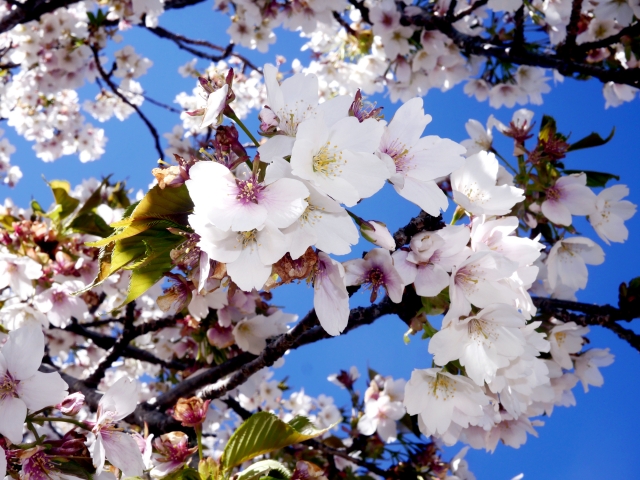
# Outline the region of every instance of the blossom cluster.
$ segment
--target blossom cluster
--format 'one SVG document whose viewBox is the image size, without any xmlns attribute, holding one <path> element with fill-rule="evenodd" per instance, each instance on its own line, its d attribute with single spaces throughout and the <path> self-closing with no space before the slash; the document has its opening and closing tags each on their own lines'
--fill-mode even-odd
<svg viewBox="0 0 640 480">
<path fill-rule="evenodd" d="M 366 444 L 385 446 L 416 432 L 449 445 L 459 442 L 493 451 L 499 442 L 519 448 L 556 406 L 575 405 L 572 390 L 580 381 L 585 389 L 604 384 L 599 369 L 614 361 L 609 349 L 584 349 L 589 328 L 564 315 L 539 311 L 531 295 L 571 300 L 588 282 L 587 266 L 604 262 L 604 251 L 594 240 L 576 235 L 573 216 L 586 216 L 604 243 L 626 241 L 624 222 L 633 216 L 637 206 L 623 199 L 629 191 L 623 184 L 605 188 L 611 174 L 571 171 L 564 166 L 571 146 L 550 118 L 544 118 L 534 145 L 532 112 L 519 110 L 507 126 L 492 118 L 486 128 L 473 119 L 466 125 L 471 138 L 462 143 L 422 133 L 431 121 L 419 97 L 406 101 L 388 122 L 359 93 L 323 100 L 317 75 L 299 73 L 284 80 L 274 65 L 264 65 L 265 104 L 259 114 L 261 143 L 240 120 L 235 72 L 220 72 L 199 79 L 205 103 L 195 105 L 188 118 L 211 129 L 212 137 L 203 149 L 152 171 L 158 183 L 132 201 L 124 184 L 90 180 L 74 188 L 62 180 L 49 182 L 56 202 L 47 210 L 35 201 L 25 210 L 5 201 L 0 239 L 0 468 L 24 478 L 65 474 L 65 458 L 86 474 L 151 475 L 159 479 L 184 466 L 198 449 L 218 462 L 242 419 L 259 410 L 288 423 L 302 415 L 340 443 L 336 469 L 361 468 Z M 358 324 L 350 308 L 350 294 L 367 289 L 370 303 L 402 314 L 411 334 L 422 332 L 434 361 L 431 368 L 413 370 L 409 381 L 373 374 L 362 399 L 353 387 L 358 374 L 343 372 L 331 379 L 351 393 L 351 416 L 326 395 L 313 399 L 300 390 L 291 394 L 262 366 L 278 361 L 299 338 L 290 339 L 278 358 L 272 357 L 239 383 L 226 376 L 190 398 L 172 393 L 212 372 L 272 355 L 283 338 L 293 337 L 301 322 L 314 335 L 334 336 Z M 362 219 L 349 209 L 377 194 L 386 183 L 435 221 L 432 227 L 393 237 L 381 221 Z M 315 314 L 301 320 L 272 303 L 272 290 L 295 281 L 313 284 Z M 449 465 L 441 462 L 430 442 L 408 456 L 411 468 L 464 475 L 463 453 Z M 178 430 L 155 433 L 121 428 L 127 421 L 143 426 L 150 411 L 194 429 L 197 448 Z M 117 54 L 117 74 L 132 79 L 149 65 L 127 48 Z M 514 141 L 515 168 L 493 148 L 493 128 Z M 361 235 L 376 246 L 360 258 L 336 259 L 351 252 Z M 255 143 L 256 155 L 250 155 L 235 126 L 223 124 L 225 117 L 233 120 Z M 437 219 L 455 203 L 448 226 Z"/>
</svg>

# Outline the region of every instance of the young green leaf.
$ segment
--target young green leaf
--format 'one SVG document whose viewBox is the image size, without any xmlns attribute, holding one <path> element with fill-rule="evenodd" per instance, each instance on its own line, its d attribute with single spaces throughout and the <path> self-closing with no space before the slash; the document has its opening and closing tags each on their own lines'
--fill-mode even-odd
<svg viewBox="0 0 640 480">
<path fill-rule="evenodd" d="M 599 146 L 603 145 L 607 143 L 613 138 L 615 131 L 615 126 L 608 136 L 604 140 L 598 133 L 594 132 L 580 140 L 574 143 L 569 147 L 568 151 L 573 151 L 586 148 L 590 148 Z"/>
<path fill-rule="evenodd" d="M 237 476 L 237 480 L 258 480 L 269 474 L 270 475 L 272 471 L 278 472 L 281 478 L 289 479 L 292 474 L 284 465 L 277 461 L 269 459 L 267 459 L 255 463 L 244 470 Z"/>
<path fill-rule="evenodd" d="M 269 412 L 258 412 L 245 421 L 230 438 L 221 457 L 221 465 L 226 473 L 234 467 L 259 455 L 265 454 L 321 435 L 330 429 L 318 429 L 305 417 L 300 416 L 296 417 L 287 424 Z"/>
</svg>

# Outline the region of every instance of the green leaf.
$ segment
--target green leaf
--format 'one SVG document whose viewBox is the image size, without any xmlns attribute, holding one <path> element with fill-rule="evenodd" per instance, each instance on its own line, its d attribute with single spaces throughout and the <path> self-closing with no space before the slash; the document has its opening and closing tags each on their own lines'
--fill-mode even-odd
<svg viewBox="0 0 640 480">
<path fill-rule="evenodd" d="M 277 461 L 269 459 L 267 459 L 255 463 L 243 471 L 238 475 L 236 480 L 257 480 L 261 478 L 265 475 L 271 475 L 272 471 L 278 472 L 281 476 L 280 478 L 284 478 L 289 479 L 292 474 L 284 465 Z"/>
<path fill-rule="evenodd" d="M 259 455 L 265 454 L 321 435 L 331 428 L 318 430 L 306 417 L 297 416 L 287 424 L 269 412 L 258 412 L 245 421 L 230 438 L 221 457 L 221 465 L 226 473 L 236 466 Z"/>
<path fill-rule="evenodd" d="M 604 140 L 598 133 L 594 132 L 580 140 L 574 143 L 569 147 L 568 151 L 573 151 L 586 148 L 590 148 L 599 146 L 603 145 L 607 143 L 613 138 L 615 131 L 615 126 L 609 134 Z"/>
<path fill-rule="evenodd" d="M 601 187 L 605 187 L 608 181 L 613 179 L 620 180 L 620 176 L 603 172 L 588 171 L 582 170 L 564 170 L 564 174 L 574 174 L 585 173 L 587 177 L 587 186 L 594 188 Z"/>
<path fill-rule="evenodd" d="M 185 185 L 175 188 L 170 188 L 162 189 L 156 184 L 135 207 L 132 211 L 131 215 L 119 222 L 114 223 L 112 226 L 127 226 L 137 220 L 150 219 L 162 219 L 171 220 L 182 225 L 187 225 L 186 216 L 193 211 L 193 203 L 190 198 L 187 189 Z"/>
<path fill-rule="evenodd" d="M 175 471 L 161 478 L 164 480 L 201 480 L 200 473 L 196 470 L 190 467 L 186 467 Z"/>
<path fill-rule="evenodd" d="M 556 123 L 554 118 L 545 114 L 542 119 L 539 135 L 539 139 L 543 141 L 548 141 L 554 137 L 556 133 Z"/>
<path fill-rule="evenodd" d="M 106 177 L 101 183 L 85 202 L 83 206 L 79 209 L 77 215 L 79 216 L 85 213 L 90 212 L 94 209 L 98 207 L 102 202 L 102 188 L 107 184 L 109 177 Z"/>
<path fill-rule="evenodd" d="M 78 233 L 83 233 L 103 237 L 107 237 L 114 233 L 113 228 L 109 227 L 101 216 L 93 212 L 89 211 L 78 215 L 72 220 L 69 226 L 70 229 Z"/>
<path fill-rule="evenodd" d="M 74 198 L 69 195 L 70 185 L 67 181 L 57 180 L 53 180 L 47 183 L 52 191 L 56 204 L 61 207 L 57 213 L 58 219 L 62 220 L 67 217 L 72 213 L 73 213 L 78 206 L 80 202 L 78 199 Z"/>
</svg>

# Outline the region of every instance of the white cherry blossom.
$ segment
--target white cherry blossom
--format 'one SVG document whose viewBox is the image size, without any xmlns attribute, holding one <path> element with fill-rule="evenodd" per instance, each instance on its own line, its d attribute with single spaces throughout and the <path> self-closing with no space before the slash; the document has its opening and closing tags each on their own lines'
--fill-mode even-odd
<svg viewBox="0 0 640 480">
<path fill-rule="evenodd" d="M 233 335 L 238 346 L 243 350 L 256 355 L 260 354 L 266 346 L 266 339 L 287 332 L 288 329 L 286 324 L 294 322 L 298 319 L 297 315 L 287 314 L 280 310 L 268 316 L 258 315 L 251 318 L 247 318 L 237 323 L 233 330 Z"/>
<path fill-rule="evenodd" d="M 45 339 L 40 326 L 27 325 L 9 333 L 9 338 L 0 351 L 0 433 L 13 443 L 21 443 L 22 439 L 23 425 L 28 411 L 35 412 L 49 406 L 55 405 L 62 401 L 67 395 L 68 386 L 57 372 L 45 373 L 38 371 L 44 354 Z"/>
<path fill-rule="evenodd" d="M 380 288 L 384 288 L 391 300 L 395 303 L 401 303 L 404 289 L 403 281 L 394 266 L 391 255 L 387 249 L 380 248 L 376 248 L 369 251 L 363 259 L 356 259 L 347 261 L 343 265 L 346 273 L 345 278 L 346 286 L 365 285 L 372 291 L 370 301 L 375 302 Z"/>
<path fill-rule="evenodd" d="M 389 180 L 399 195 L 416 204 L 429 214 L 435 216 L 439 215 L 441 210 L 447 210 L 448 200 L 435 181 L 462 166 L 463 160 L 464 148 L 455 142 L 435 136 L 421 137 L 424 129 L 431 121 L 431 116 L 424 114 L 422 98 L 413 98 L 399 108 L 383 134 L 379 150 L 382 157 L 389 163 L 392 174 Z"/>
<path fill-rule="evenodd" d="M 589 221 L 592 226 L 600 238 L 609 245 L 611 241 L 621 243 L 625 242 L 628 237 L 628 230 L 623 221 L 629 220 L 636 212 L 637 206 L 627 200 L 621 200 L 630 194 L 627 185 L 615 185 L 601 191 L 596 198 L 595 205 L 595 210 L 589 214 Z"/>
<path fill-rule="evenodd" d="M 614 361 L 615 356 L 611 354 L 609 348 L 604 349 L 594 348 L 586 351 L 573 358 L 575 373 L 580 380 L 586 394 L 589 390 L 589 385 L 600 387 L 604 384 L 604 379 L 598 368 L 611 365 Z"/>
<path fill-rule="evenodd" d="M 522 189 L 507 185 L 496 185 L 499 169 L 498 161 L 493 153 L 480 152 L 466 159 L 464 166 L 451 174 L 451 184 L 455 202 L 467 211 L 475 215 L 504 215 L 509 213 L 515 204 L 521 202 L 524 198 Z"/>
<path fill-rule="evenodd" d="M 596 197 L 592 190 L 586 186 L 587 179 L 586 174 L 582 173 L 560 177 L 552 187 L 545 191 L 546 198 L 541 205 L 542 213 L 555 224 L 566 226 L 571 225 L 572 221 L 572 215 L 589 215 L 594 212 Z"/>
<path fill-rule="evenodd" d="M 9 287 L 15 295 L 24 300 L 35 293 L 33 281 L 36 280 L 42 276 L 42 269 L 41 265 L 32 259 L 26 256 L 19 256 L 8 253 L 0 253 L 0 290 Z"/>
<path fill-rule="evenodd" d="M 314 307 L 320 324 L 328 334 L 335 336 L 339 335 L 347 326 L 350 312 L 349 299 L 345 283 L 345 271 L 343 265 L 332 259 L 322 251 L 318 255 L 317 271 L 314 277 Z"/>
<path fill-rule="evenodd" d="M 582 289 L 586 287 L 588 275 L 587 264 L 594 265 L 601 265 L 604 261 L 604 252 L 601 247 L 591 240 L 584 237 L 569 237 L 561 240 L 554 244 L 550 251 L 546 260 L 549 286 L 552 290 L 560 283 L 575 290 Z"/>
</svg>

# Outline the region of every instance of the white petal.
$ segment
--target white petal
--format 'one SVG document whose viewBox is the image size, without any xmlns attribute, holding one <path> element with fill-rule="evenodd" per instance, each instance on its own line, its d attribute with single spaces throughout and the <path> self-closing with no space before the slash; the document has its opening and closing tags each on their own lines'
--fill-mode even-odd
<svg viewBox="0 0 640 480">
<path fill-rule="evenodd" d="M 123 432 L 108 430 L 102 430 L 100 434 L 106 458 L 110 463 L 122 471 L 124 477 L 139 477 L 143 475 L 144 466 L 141 453 L 137 443 L 131 436 Z"/>
<path fill-rule="evenodd" d="M 17 388 L 18 395 L 25 403 L 28 409 L 33 412 L 49 406 L 55 405 L 61 402 L 68 394 L 68 385 L 57 372 L 49 373 L 36 372 L 34 375 L 27 379 L 20 381 Z"/>
<path fill-rule="evenodd" d="M 24 380 L 34 375 L 40 366 L 44 352 L 44 334 L 39 326 L 31 325 L 26 325 L 9 333 L 9 339 L 2 350 L 6 363 L 7 369 L 16 380 Z"/>
<path fill-rule="evenodd" d="M 2 398 L 0 396 L 0 433 L 12 442 L 18 444 L 22 442 L 23 425 L 27 414 L 27 408 L 24 402 L 18 398 L 10 396 L 6 396 Z"/>
<path fill-rule="evenodd" d="M 126 376 L 122 376 L 108 390 L 99 401 L 99 406 L 102 406 L 102 411 L 107 411 L 116 412 L 116 416 L 113 417 L 114 422 L 127 416 L 134 411 L 138 403 L 139 385 L 137 381 Z"/>
</svg>

